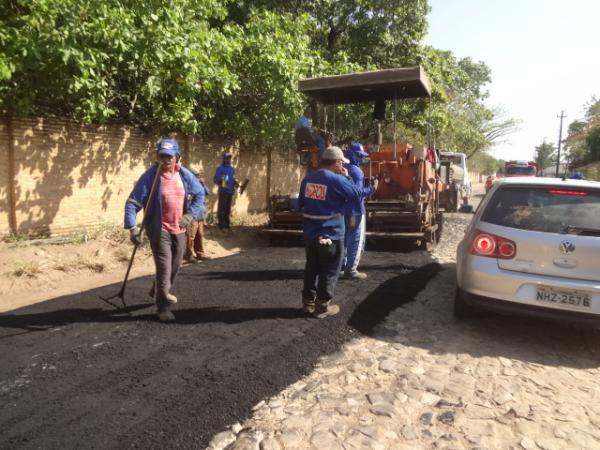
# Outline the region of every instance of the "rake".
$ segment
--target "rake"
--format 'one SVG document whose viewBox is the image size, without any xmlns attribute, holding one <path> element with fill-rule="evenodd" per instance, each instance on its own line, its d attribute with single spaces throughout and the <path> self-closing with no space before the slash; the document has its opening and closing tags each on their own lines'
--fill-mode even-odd
<svg viewBox="0 0 600 450">
<path fill-rule="evenodd" d="M 125 301 L 125 292 L 128 279 L 139 244 L 135 243 L 129 262 L 123 283 L 120 290 L 117 294 L 107 297 L 99 296 L 100 299 L 120 311 L 126 309 L 127 305 Z M 140 228 L 140 238 L 144 231 L 148 214 L 147 208 L 153 198 L 160 175 L 160 168 L 158 167 L 154 178 L 148 198 L 144 207 L 144 214 Z M 111 301 L 116 298 L 120 298 L 123 306 L 121 307 Z M 156 166 L 160 165 L 157 161 Z"/>
</svg>

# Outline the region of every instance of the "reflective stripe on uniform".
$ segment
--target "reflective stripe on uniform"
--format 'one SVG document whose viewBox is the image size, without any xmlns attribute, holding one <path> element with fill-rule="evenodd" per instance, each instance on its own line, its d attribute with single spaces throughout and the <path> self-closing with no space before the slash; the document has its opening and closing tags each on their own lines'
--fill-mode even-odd
<svg viewBox="0 0 600 450">
<path fill-rule="evenodd" d="M 303 214 L 304 219 L 305 218 L 317 220 L 328 220 L 343 216 L 339 213 L 336 214 L 324 216 L 320 215 L 317 215 Z"/>
<path fill-rule="evenodd" d="M 130 197 L 131 198 L 128 198 L 127 202 L 131 203 L 140 208 L 143 208 L 143 204 L 142 204 L 136 200 Z"/>
</svg>

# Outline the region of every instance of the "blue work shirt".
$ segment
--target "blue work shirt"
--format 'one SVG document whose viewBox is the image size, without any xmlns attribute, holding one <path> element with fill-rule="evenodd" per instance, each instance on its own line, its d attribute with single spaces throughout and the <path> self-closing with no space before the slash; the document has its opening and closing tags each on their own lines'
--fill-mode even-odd
<svg viewBox="0 0 600 450">
<path fill-rule="evenodd" d="M 296 122 L 294 126 L 295 129 L 302 128 L 306 128 L 312 131 L 312 126 L 311 119 L 310 119 L 303 115 Z"/>
<path fill-rule="evenodd" d="M 148 198 L 152 187 L 153 181 L 159 168 L 159 164 L 155 164 L 141 175 L 125 204 L 124 217 L 124 228 L 129 229 L 136 225 L 136 215 L 144 207 L 144 215 L 145 225 L 148 236 L 153 243 L 157 243 L 161 235 L 162 212 L 160 175 L 157 181 L 157 185 L 152 199 Z M 194 217 L 198 215 L 205 200 L 205 192 L 197 178 L 187 169 L 183 167 L 178 168 L 185 192 L 183 210 L 184 214 L 189 213 Z"/>
<path fill-rule="evenodd" d="M 342 240 L 344 235 L 344 220 L 343 215 L 345 204 L 349 202 L 355 202 L 361 199 L 361 193 L 348 178 L 325 169 L 321 169 L 307 175 L 302 181 L 299 194 L 299 205 L 304 214 L 303 229 L 305 239 L 312 240 L 322 237 L 334 240 Z"/>
<path fill-rule="evenodd" d="M 372 186 L 364 187 L 364 174 L 360 167 L 352 163 L 346 165 L 349 175 L 356 187 L 361 193 L 361 197 L 358 201 L 348 202 L 344 209 L 344 215 L 348 216 L 355 215 L 361 215 L 365 214 L 364 198 L 372 194 L 374 190 Z"/>
<path fill-rule="evenodd" d="M 222 164 L 217 167 L 214 177 L 214 183 L 219 186 L 219 192 L 225 192 L 229 194 L 233 194 L 236 186 L 235 171 L 233 167 L 229 164 Z"/>
</svg>

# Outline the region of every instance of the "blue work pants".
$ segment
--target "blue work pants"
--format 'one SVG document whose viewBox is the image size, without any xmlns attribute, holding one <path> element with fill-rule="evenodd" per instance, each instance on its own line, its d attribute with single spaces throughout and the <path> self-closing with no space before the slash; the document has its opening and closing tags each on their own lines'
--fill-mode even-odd
<svg viewBox="0 0 600 450">
<path fill-rule="evenodd" d="M 316 299 L 317 303 L 324 304 L 333 298 L 342 262 L 343 254 L 343 240 L 335 240 L 329 245 L 323 244 L 319 244 L 319 239 L 305 240 L 306 262 L 304 276 L 304 286 L 302 294 L 304 300 L 309 300 Z"/>
<path fill-rule="evenodd" d="M 345 217 L 344 259 L 342 267 L 342 271 L 349 274 L 357 272 L 358 267 L 365 244 L 366 230 L 366 215 L 349 215 Z"/>
<path fill-rule="evenodd" d="M 232 201 L 233 194 L 220 190 L 218 194 L 218 227 L 221 229 L 230 229 L 230 217 Z"/>
</svg>

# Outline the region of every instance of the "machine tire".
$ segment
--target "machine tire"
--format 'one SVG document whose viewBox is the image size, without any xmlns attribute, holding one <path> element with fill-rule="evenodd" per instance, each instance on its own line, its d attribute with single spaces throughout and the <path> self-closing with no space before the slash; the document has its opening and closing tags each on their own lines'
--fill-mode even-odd
<svg viewBox="0 0 600 450">
<path fill-rule="evenodd" d="M 451 195 L 449 208 L 449 212 L 457 212 L 459 207 L 459 192 L 460 191 L 456 190 L 452 192 L 451 191 Z"/>
<path fill-rule="evenodd" d="M 458 319 L 470 319 L 475 318 L 479 315 L 477 310 L 465 302 L 464 298 L 464 294 L 462 290 L 457 286 L 455 292 L 453 311 L 454 317 Z"/>
<path fill-rule="evenodd" d="M 438 244 L 441 239 L 441 238 L 443 231 L 444 216 L 442 212 L 437 212 L 436 215 L 436 222 L 438 226 L 438 228 L 436 233 L 436 237 Z"/>
<path fill-rule="evenodd" d="M 429 252 L 434 251 L 439 241 L 439 234 L 438 230 L 430 232 L 426 232 L 426 236 L 421 240 L 419 242 L 419 248 Z"/>
</svg>

